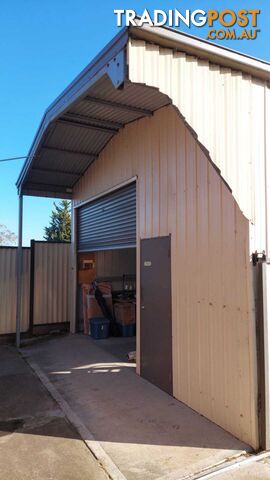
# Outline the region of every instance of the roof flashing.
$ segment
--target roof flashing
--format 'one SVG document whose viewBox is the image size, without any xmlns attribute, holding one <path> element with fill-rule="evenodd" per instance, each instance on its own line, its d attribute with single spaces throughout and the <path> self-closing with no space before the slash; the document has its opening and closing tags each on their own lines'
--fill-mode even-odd
<svg viewBox="0 0 270 480">
<path fill-rule="evenodd" d="M 245 72 L 262 79 L 270 81 L 270 62 L 256 58 L 229 48 L 183 32 L 179 30 L 164 26 L 160 27 L 144 25 L 141 27 L 130 27 L 130 38 L 143 40 L 148 43 L 159 45 L 165 48 L 168 48 L 201 58 L 220 65 Z"/>
</svg>

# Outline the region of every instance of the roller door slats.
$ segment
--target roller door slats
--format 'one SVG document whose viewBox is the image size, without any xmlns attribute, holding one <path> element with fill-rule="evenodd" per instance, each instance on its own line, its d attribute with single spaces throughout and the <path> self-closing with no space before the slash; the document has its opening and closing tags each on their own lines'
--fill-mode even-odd
<svg viewBox="0 0 270 480">
<path fill-rule="evenodd" d="M 89 250 L 89 247 L 83 248 L 80 249 L 80 253 L 92 251 L 97 252 L 97 251 L 114 250 L 124 249 L 131 248 L 136 248 L 136 243 L 133 244 L 125 245 L 118 244 L 120 245 L 115 244 L 109 245 L 101 245 L 103 246 L 97 245 L 93 245 L 91 246 L 91 250 Z"/>
<path fill-rule="evenodd" d="M 136 184 L 133 183 L 85 205 L 79 208 L 77 221 L 78 229 L 78 234 L 77 238 L 78 244 L 78 251 L 90 251 L 123 248 L 136 247 Z"/>
<path fill-rule="evenodd" d="M 137 199 L 130 199 L 127 201 L 123 200 L 117 204 L 115 204 L 112 206 L 105 205 L 101 208 L 100 206 L 98 209 L 92 210 L 91 208 L 91 215 L 93 218 L 98 217 L 103 213 L 118 211 L 123 208 L 126 209 L 130 208 L 135 207 L 135 200 Z M 82 218 L 86 218 L 89 214 L 89 209 L 88 209 L 84 211 L 81 211 L 80 215 Z"/>
<path fill-rule="evenodd" d="M 104 232 L 104 231 L 108 232 L 108 226 L 103 224 L 97 225 L 93 222 L 93 228 L 92 228 L 88 226 L 82 227 L 80 230 L 80 236 L 86 235 L 90 234 L 93 235 L 97 232 Z M 136 217 L 134 217 L 127 221 L 122 219 L 122 228 L 128 228 L 134 226 L 134 221 L 136 221 Z M 113 220 L 110 224 L 110 231 L 117 229 L 118 232 L 119 228 L 119 222 L 114 219 Z"/>
<path fill-rule="evenodd" d="M 130 201 L 134 202 L 136 198 L 136 194 L 129 194 L 125 195 L 122 195 L 116 198 L 112 198 L 109 202 L 108 200 L 104 201 L 99 201 L 101 202 L 97 204 L 98 200 L 94 201 L 92 206 L 91 207 L 91 211 L 94 212 L 97 210 L 107 207 L 108 208 L 113 208 L 117 206 L 118 205 L 123 203 L 123 199 L 126 202 Z M 81 209 L 82 212 L 86 211 L 90 208 L 87 203 L 87 205 L 82 206 Z"/>
<path fill-rule="evenodd" d="M 113 199 L 109 202 L 108 201 L 97 204 L 95 202 L 91 208 L 92 213 L 93 212 L 101 210 L 99 209 L 107 208 L 111 209 L 123 204 L 123 199 L 126 203 L 130 202 L 134 202 L 136 198 L 136 195 L 131 194 L 133 195 L 126 195 L 128 196 L 122 195 L 121 197 Z M 82 207 L 80 208 L 82 208 L 82 212 L 86 211 L 90 208 L 86 205 Z"/>
<path fill-rule="evenodd" d="M 134 240 L 132 237 L 128 237 L 128 238 L 120 240 L 115 238 L 111 238 L 103 239 L 102 243 L 99 239 L 93 240 L 90 244 L 91 245 L 95 246 L 97 245 L 102 249 L 103 246 L 112 245 L 129 245 L 134 244 Z M 90 242 L 82 242 L 81 247 L 84 249 L 88 248 Z"/>
<path fill-rule="evenodd" d="M 90 220 L 92 225 L 92 223 L 98 224 L 103 223 L 105 218 L 110 219 L 108 218 L 116 219 L 120 217 L 125 218 L 129 218 L 132 216 L 136 216 L 136 212 L 137 211 L 132 208 L 124 208 L 123 210 L 119 211 L 115 211 L 111 213 L 104 212 L 102 213 L 98 216 L 94 216 L 90 213 L 87 214 L 89 215 L 81 216 L 79 217 L 82 222 L 82 224 L 88 224 Z"/>
</svg>

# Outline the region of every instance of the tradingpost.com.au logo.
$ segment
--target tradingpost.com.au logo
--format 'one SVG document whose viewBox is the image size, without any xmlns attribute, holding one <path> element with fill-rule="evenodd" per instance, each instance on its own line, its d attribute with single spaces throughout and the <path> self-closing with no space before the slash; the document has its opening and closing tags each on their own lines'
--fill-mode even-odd
<svg viewBox="0 0 270 480">
<path fill-rule="evenodd" d="M 262 11 L 255 9 L 249 10 L 243 9 L 236 11 L 229 9 L 225 9 L 221 11 L 215 10 L 208 10 L 206 11 L 199 9 L 193 11 L 187 10 L 181 12 L 177 9 L 163 10 L 155 10 L 151 13 L 146 8 L 139 18 L 134 10 L 124 10 L 113 10 L 117 20 L 117 26 L 144 26 L 142 25 L 159 26 L 166 25 L 172 27 L 180 27 L 182 23 L 188 27 L 193 26 L 200 27 L 209 26 L 206 38 L 209 40 L 213 40 L 217 39 L 222 40 L 244 40 L 242 39 L 252 40 L 256 39 L 260 30 L 256 28 L 258 23 L 258 17 Z"/>
</svg>

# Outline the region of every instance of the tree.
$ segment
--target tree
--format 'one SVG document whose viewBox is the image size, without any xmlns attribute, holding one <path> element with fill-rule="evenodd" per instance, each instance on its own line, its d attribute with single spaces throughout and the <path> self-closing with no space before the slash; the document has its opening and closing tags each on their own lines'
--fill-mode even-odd
<svg viewBox="0 0 270 480">
<path fill-rule="evenodd" d="M 57 205 L 54 201 L 54 209 L 52 212 L 50 219 L 50 225 L 44 228 L 45 232 L 44 239 L 48 241 L 67 241 L 67 242 L 71 240 L 71 221 L 70 202 L 67 200 L 63 200 Z"/>
<path fill-rule="evenodd" d="M 0 245 L 3 245 L 8 246 L 16 244 L 17 240 L 17 238 L 16 234 L 10 231 L 6 226 L 7 225 L 0 224 Z"/>
</svg>

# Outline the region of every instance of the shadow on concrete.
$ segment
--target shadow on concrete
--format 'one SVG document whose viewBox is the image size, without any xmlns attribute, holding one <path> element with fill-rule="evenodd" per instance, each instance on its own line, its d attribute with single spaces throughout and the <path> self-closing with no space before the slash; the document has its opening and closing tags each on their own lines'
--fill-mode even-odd
<svg viewBox="0 0 270 480">
<path fill-rule="evenodd" d="M 37 377 L 31 370 L 20 356 L 15 349 L 1 346 L 0 351 L 0 443 L 1 461 L 0 478 L 4 479 L 45 480 L 49 479 L 65 480 L 69 479 L 76 480 L 88 480 L 92 477 L 96 480 L 107 480 L 108 476 L 81 440 L 79 435 L 74 428 L 67 420 L 61 410 L 42 385 Z"/>
<path fill-rule="evenodd" d="M 71 335 L 26 348 L 25 352 L 36 362 L 68 402 L 71 407 L 80 417 L 98 441 L 111 443 L 191 447 L 199 449 L 215 449 L 241 451 L 248 447 L 218 426 L 135 374 L 135 364 L 126 361 L 128 351 L 134 349 L 134 340 L 118 338 L 98 341 L 79 335 Z M 0 398 L 2 419 L 8 416 L 12 413 L 12 417 L 21 418 L 22 412 L 27 415 L 40 414 L 44 407 L 40 407 L 40 398 L 44 393 L 44 388 L 41 383 L 33 388 L 33 375 L 31 371 L 23 374 L 14 371 L 12 375 L 2 376 Z M 48 396 L 47 403 L 52 400 Z"/>
</svg>

